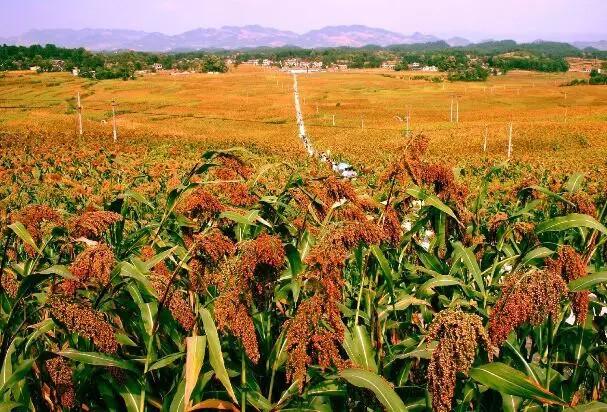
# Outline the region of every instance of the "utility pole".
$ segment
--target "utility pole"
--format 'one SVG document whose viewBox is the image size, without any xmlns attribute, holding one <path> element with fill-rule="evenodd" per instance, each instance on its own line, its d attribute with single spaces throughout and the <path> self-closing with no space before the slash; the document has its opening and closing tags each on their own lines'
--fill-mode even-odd
<svg viewBox="0 0 607 412">
<path fill-rule="evenodd" d="M 459 97 L 457 97 L 456 100 L 456 123 L 459 123 Z"/>
<path fill-rule="evenodd" d="M 365 130 L 364 129 L 364 118 L 365 117 L 361 116 L 361 129 Z"/>
<path fill-rule="evenodd" d="M 77 96 L 77 108 L 79 124 L 79 135 L 82 136 L 83 134 L 82 114 L 82 108 L 81 103 L 80 94 L 78 91 Z"/>
<path fill-rule="evenodd" d="M 115 102 L 113 99 L 111 104 L 112 108 L 113 132 L 113 139 L 115 143 L 117 140 L 117 131 L 115 113 Z"/>
<path fill-rule="evenodd" d="M 335 116 L 333 113 L 332 118 L 332 125 L 335 126 Z"/>
<path fill-rule="evenodd" d="M 487 150 L 488 132 L 488 126 L 485 126 L 484 133 L 483 151 L 485 154 Z"/>
<path fill-rule="evenodd" d="M 512 135 L 513 127 L 512 120 L 509 124 L 509 128 L 508 147 L 507 158 L 510 159 L 512 154 Z"/>
<path fill-rule="evenodd" d="M 406 118 L 406 137 L 409 137 L 410 133 L 410 109 L 408 109 L 408 112 Z"/>
<path fill-rule="evenodd" d="M 454 103 L 453 99 L 454 99 L 452 95 L 451 99 L 450 112 L 450 122 L 453 122 L 453 109 Z"/>
</svg>

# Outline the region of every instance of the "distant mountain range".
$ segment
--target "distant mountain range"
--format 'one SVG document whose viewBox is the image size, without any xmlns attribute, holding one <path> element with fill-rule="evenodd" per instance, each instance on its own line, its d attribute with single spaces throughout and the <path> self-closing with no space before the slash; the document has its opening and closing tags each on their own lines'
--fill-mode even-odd
<svg viewBox="0 0 607 412">
<path fill-rule="evenodd" d="M 0 38 L 0 43 L 21 45 L 48 44 L 71 48 L 80 47 L 96 51 L 130 50 L 145 51 L 167 51 L 211 49 L 237 49 L 263 47 L 295 46 L 309 48 L 336 47 L 340 46 L 359 47 L 370 45 L 382 46 L 436 42 L 442 40 L 437 37 L 416 32 L 410 35 L 360 25 L 330 26 L 302 34 L 254 25 L 246 26 L 226 26 L 219 28 L 201 28 L 174 35 L 168 35 L 156 32 L 151 33 L 142 31 L 113 29 L 54 29 L 32 30 L 22 35 L 4 39 Z M 578 48 L 593 47 L 602 50 L 607 50 L 607 41 L 585 42 L 573 43 Z M 459 37 L 443 40 L 452 47 L 459 47 L 471 44 L 469 40 Z"/>
</svg>

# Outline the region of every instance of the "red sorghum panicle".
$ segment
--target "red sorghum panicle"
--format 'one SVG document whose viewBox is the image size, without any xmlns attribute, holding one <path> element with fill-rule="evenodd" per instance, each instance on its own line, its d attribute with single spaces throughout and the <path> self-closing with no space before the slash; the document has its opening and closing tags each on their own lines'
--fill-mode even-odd
<svg viewBox="0 0 607 412">
<path fill-rule="evenodd" d="M 1 274 L 0 281 L 2 288 L 6 293 L 6 294 L 12 298 L 16 297 L 19 287 L 19 282 L 17 279 L 16 275 L 13 271 L 8 269 L 4 269 L 3 273 Z"/>
<path fill-rule="evenodd" d="M 99 240 L 112 224 L 122 220 L 122 216 L 117 213 L 109 211 L 88 211 L 70 220 L 69 224 L 71 237 L 78 238 L 82 237 L 95 240 Z"/>
<path fill-rule="evenodd" d="M 547 270 L 551 271 L 556 275 L 562 277 L 564 281 L 568 282 L 586 276 L 587 270 L 586 265 L 582 257 L 577 253 L 573 247 L 566 245 L 562 245 L 558 251 L 558 256 L 556 260 L 551 259 L 547 260 Z M 576 318 L 577 324 L 584 324 L 587 316 L 589 301 L 589 291 L 580 291 L 578 292 L 571 292 L 569 295 L 572 306 L 572 310 Z"/>
<path fill-rule="evenodd" d="M 196 234 L 193 236 L 195 244 L 195 251 L 199 253 L 203 261 L 208 264 L 215 265 L 223 258 L 234 255 L 236 251 L 236 247 L 233 241 L 226 236 L 218 229 L 214 229 L 207 233 Z"/>
<path fill-rule="evenodd" d="M 87 248 L 76 257 L 70 267 L 71 273 L 79 280 L 69 280 L 65 281 L 61 284 L 63 292 L 73 294 L 79 283 L 82 284 L 91 279 L 95 279 L 102 285 L 108 284 L 110 280 L 110 274 L 115 261 L 114 255 L 110 247 L 105 244 L 98 244 L 98 245 Z"/>
<path fill-rule="evenodd" d="M 228 332 L 241 341 L 246 354 L 253 363 L 257 364 L 260 357 L 256 335 L 253 320 L 250 315 L 250 304 L 252 297 L 248 294 L 239 290 L 237 287 L 222 293 L 215 301 L 215 315 L 218 329 L 223 332 Z"/>
<path fill-rule="evenodd" d="M 166 296 L 164 303 L 171 313 L 174 319 L 187 331 L 191 331 L 195 324 L 195 317 L 188 300 L 186 294 L 182 291 L 169 284 L 171 276 L 171 273 L 165 263 L 160 261 L 154 268 L 149 277 L 151 285 L 155 292 L 160 302 Z"/>
<path fill-rule="evenodd" d="M 66 296 L 54 295 L 49 300 L 50 310 L 53 316 L 60 322 L 65 325 L 68 330 L 90 340 L 101 351 L 107 353 L 114 353 L 118 350 L 118 345 L 113 328 L 105 319 L 102 313 L 93 309 L 87 304 L 73 300 Z"/>
<path fill-rule="evenodd" d="M 490 218 L 487 224 L 487 227 L 490 233 L 495 234 L 498 230 L 498 229 L 506 224 L 508 220 L 508 216 L 506 213 L 502 212 L 498 212 Z"/>
<path fill-rule="evenodd" d="M 285 254 L 281 239 L 277 236 L 270 235 L 264 232 L 254 240 L 243 243 L 240 248 L 242 249 L 241 264 L 243 275 L 247 278 L 252 278 L 259 267 L 262 266 L 273 269 L 280 269 L 284 264 Z"/>
<path fill-rule="evenodd" d="M 230 204 L 234 206 L 241 207 L 249 207 L 256 203 L 259 199 L 257 195 L 251 193 L 248 184 L 242 183 L 232 182 L 234 183 L 223 183 L 221 186 L 222 193 L 226 196 Z"/>
<path fill-rule="evenodd" d="M 73 408 L 75 401 L 75 394 L 73 378 L 73 372 L 67 361 L 62 357 L 55 357 L 45 362 L 45 366 L 52 381 L 56 389 L 58 398 L 62 407 L 69 408 Z"/>
<path fill-rule="evenodd" d="M 419 168 L 419 176 L 422 182 L 433 187 L 436 194 L 442 199 L 446 201 L 452 201 L 459 205 L 463 205 L 468 195 L 468 190 L 465 186 L 456 182 L 454 174 L 451 168 L 441 164 L 430 164 Z"/>
<path fill-rule="evenodd" d="M 36 243 L 41 241 L 46 228 L 56 226 L 62 225 L 63 222 L 59 214 L 51 208 L 45 205 L 31 205 L 25 207 L 18 212 L 11 215 L 10 219 L 12 223 L 21 222 L 28 231 Z M 26 253 L 31 256 L 35 256 L 35 251 L 31 246 L 26 244 L 25 249 Z"/>
<path fill-rule="evenodd" d="M 331 200 L 335 202 L 345 199 L 356 204 L 357 200 L 357 195 L 352 185 L 349 181 L 344 179 L 340 179 L 336 176 L 332 174 L 328 177 L 322 182 L 324 189 Z"/>
<path fill-rule="evenodd" d="M 456 376 L 458 372 L 466 374 L 470 368 L 475 358 L 477 349 L 479 343 L 483 344 L 489 355 L 489 361 L 492 357 L 492 351 L 488 336 L 483 326 L 481 318 L 477 315 L 465 313 L 458 309 L 446 309 L 437 314 L 429 327 L 427 337 L 428 341 L 438 340 L 438 345 L 434 350 L 428 368 L 428 385 L 433 397 L 432 402 L 433 410 L 437 412 L 448 412 L 452 410 L 452 403 L 456 382 Z"/>
<path fill-rule="evenodd" d="M 565 209 L 565 213 L 570 213 L 575 212 L 589 215 L 593 217 L 597 217 L 597 210 L 595 205 L 590 196 L 582 191 L 576 191 L 578 192 L 564 194 L 564 197 L 568 200 L 573 203 L 574 206 L 566 205 Z"/>
<path fill-rule="evenodd" d="M 204 189 L 199 187 L 188 197 L 182 207 L 182 209 L 189 217 L 203 220 L 207 220 L 214 217 L 223 211 L 224 211 L 224 207 L 216 196 Z"/>
<path fill-rule="evenodd" d="M 513 226 L 513 232 L 514 238 L 517 243 L 522 241 L 525 238 L 535 241 L 538 239 L 535 233 L 535 224 L 531 222 L 524 222 L 518 221 Z"/>
<path fill-rule="evenodd" d="M 384 236 L 387 240 L 387 242 L 393 246 L 395 246 L 399 244 L 402 234 L 402 229 L 399 217 L 395 209 L 389 206 L 385 208 L 383 219 L 381 223 L 381 228 L 384 232 Z"/>
<path fill-rule="evenodd" d="M 555 320 L 560 313 L 560 302 L 567 294 L 567 286 L 563 278 L 549 270 L 533 270 L 524 274 L 516 273 L 511 274 L 505 279 L 500 297 L 492 310 L 489 323 L 489 332 L 492 343 L 496 346 L 501 345 L 507 338 L 509 333 L 524 324 L 540 325 L 550 316 Z"/>
<path fill-rule="evenodd" d="M 271 289 L 272 282 L 276 279 L 277 271 L 283 267 L 285 260 L 285 252 L 280 237 L 263 233 L 253 240 L 244 242 L 239 246 L 242 252 L 240 255 L 240 270 L 243 277 L 243 281 L 248 283 L 249 290 L 253 292 L 256 298 L 262 296 Z"/>
<path fill-rule="evenodd" d="M 317 364 L 323 369 L 332 366 L 341 369 L 348 366 L 349 362 L 343 360 L 339 353 L 339 349 L 344 335 L 344 327 L 341 320 L 339 308 L 334 300 L 328 299 L 320 292 L 300 303 L 294 318 L 288 321 L 284 326 L 287 331 L 286 340 L 286 349 L 288 353 L 287 366 L 287 379 L 291 381 L 296 380 L 301 392 L 306 381 L 307 369 L 308 365 Z"/>
<path fill-rule="evenodd" d="M 245 162 L 236 156 L 229 154 L 221 154 L 216 157 L 222 165 L 214 170 L 215 175 L 220 179 L 231 180 L 237 177 L 244 179 L 248 179 L 253 175 L 254 169 L 246 164 Z"/>
<path fill-rule="evenodd" d="M 416 169 L 421 161 L 421 157 L 425 154 L 428 146 L 428 142 L 422 134 L 417 136 L 413 137 L 403 149 L 402 155 L 395 161 L 390 164 L 381 179 L 381 181 L 385 183 L 395 180 L 405 184 L 410 176 L 416 181 Z"/>
<path fill-rule="evenodd" d="M 219 330 L 225 333 L 230 333 L 240 340 L 247 355 L 256 364 L 259 359 L 259 353 L 257 339 L 253 322 L 250 312 L 253 299 L 250 280 L 244 277 L 240 265 L 236 257 L 224 261 L 218 267 L 211 281 L 218 287 L 220 294 L 215 303 L 214 311 Z"/>
</svg>

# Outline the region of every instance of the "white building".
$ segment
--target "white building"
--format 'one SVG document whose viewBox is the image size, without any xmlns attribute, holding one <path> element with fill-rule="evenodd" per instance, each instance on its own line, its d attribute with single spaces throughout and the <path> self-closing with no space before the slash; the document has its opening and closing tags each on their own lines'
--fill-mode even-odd
<svg viewBox="0 0 607 412">
<path fill-rule="evenodd" d="M 431 72 L 437 72 L 438 70 L 439 69 L 435 66 L 424 66 L 422 69 L 422 71 Z"/>
<path fill-rule="evenodd" d="M 381 68 L 385 69 L 394 70 L 397 64 L 397 61 L 386 61 L 382 63 Z"/>
<path fill-rule="evenodd" d="M 72 70 L 72 75 L 74 76 L 78 76 L 79 74 L 79 69 L 76 67 L 75 66 Z"/>
<path fill-rule="evenodd" d="M 153 65 L 153 69 L 159 71 L 157 70 L 162 70 L 163 68 L 162 64 L 158 63 L 154 63 Z"/>
<path fill-rule="evenodd" d="M 40 66 L 32 66 L 28 69 L 31 71 L 36 71 L 36 72 L 41 70 Z"/>
</svg>

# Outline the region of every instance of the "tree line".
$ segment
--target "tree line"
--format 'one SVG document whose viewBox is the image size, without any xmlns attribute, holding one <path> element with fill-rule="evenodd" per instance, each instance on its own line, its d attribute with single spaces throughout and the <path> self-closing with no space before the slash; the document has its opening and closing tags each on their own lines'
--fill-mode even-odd
<svg viewBox="0 0 607 412">
<path fill-rule="evenodd" d="M 451 47 L 443 41 L 420 44 L 411 44 L 382 47 L 372 45 L 358 48 L 342 47 L 307 49 L 290 46 L 272 48 L 268 47 L 231 51 L 226 50 L 186 51 L 158 53 L 127 51 L 109 52 L 92 52 L 81 48 L 71 49 L 48 45 L 18 46 L 0 45 L 0 70 L 26 70 L 34 66 L 41 71 L 70 71 L 74 68 L 78 68 L 81 76 L 99 79 L 121 78 L 132 79 L 139 70 L 153 70 L 160 65 L 166 69 L 202 72 L 225 72 L 228 68 L 224 60 L 229 57 L 237 64 L 253 59 L 269 59 L 277 65 L 290 57 L 322 62 L 325 67 L 338 63 L 347 64 L 349 68 L 377 68 L 387 61 L 396 61 L 396 70 L 407 70 L 409 64 L 416 62 L 424 66 L 436 66 L 440 71 L 447 72 L 450 80 L 485 80 L 490 73 L 504 72 L 515 69 L 555 72 L 567 71 L 569 67 L 565 57 L 607 58 L 607 53 L 592 49 L 580 50 L 566 43 L 542 42 L 519 44 L 510 40 L 485 42 L 462 47 Z"/>
</svg>

